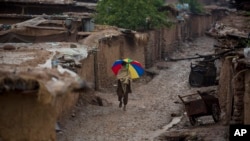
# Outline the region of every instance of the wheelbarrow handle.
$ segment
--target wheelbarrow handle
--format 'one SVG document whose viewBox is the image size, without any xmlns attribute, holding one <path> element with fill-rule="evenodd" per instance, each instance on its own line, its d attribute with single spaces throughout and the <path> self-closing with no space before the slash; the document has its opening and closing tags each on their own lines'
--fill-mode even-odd
<svg viewBox="0 0 250 141">
<path fill-rule="evenodd" d="M 183 103 L 184 104 L 190 103 L 185 101 L 184 102 L 183 97 L 187 97 L 186 96 L 182 96 L 178 95 L 178 96 Z"/>
<path fill-rule="evenodd" d="M 198 93 L 192 93 L 194 94 L 190 94 L 182 96 L 178 95 L 178 96 L 182 98 L 187 97 L 194 95 L 198 95 Z"/>
</svg>

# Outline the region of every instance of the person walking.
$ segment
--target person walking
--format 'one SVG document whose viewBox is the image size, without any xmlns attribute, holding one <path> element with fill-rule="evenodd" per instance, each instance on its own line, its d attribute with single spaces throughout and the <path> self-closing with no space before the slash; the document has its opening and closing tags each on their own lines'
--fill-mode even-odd
<svg viewBox="0 0 250 141">
<path fill-rule="evenodd" d="M 122 63 L 122 67 L 119 71 L 117 75 L 117 81 L 118 85 L 117 89 L 118 101 L 120 101 L 119 105 L 120 109 L 122 107 L 122 103 L 124 105 L 123 110 L 126 111 L 126 106 L 128 102 L 128 93 L 132 93 L 131 86 L 131 77 L 130 73 L 128 69 L 128 65 L 125 61 L 123 62 Z"/>
</svg>

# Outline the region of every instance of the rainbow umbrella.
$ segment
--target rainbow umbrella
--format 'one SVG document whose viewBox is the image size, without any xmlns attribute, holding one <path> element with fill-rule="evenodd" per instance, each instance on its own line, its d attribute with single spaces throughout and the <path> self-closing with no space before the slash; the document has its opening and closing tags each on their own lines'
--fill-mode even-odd
<svg viewBox="0 0 250 141">
<path fill-rule="evenodd" d="M 138 78 L 144 74 L 144 70 L 141 64 L 140 63 L 140 62 L 133 60 L 129 58 L 125 58 L 127 59 L 120 59 L 115 61 L 112 66 L 112 71 L 113 71 L 115 75 L 117 75 L 119 71 L 122 67 L 122 62 L 126 62 L 127 64 L 128 69 L 130 72 L 132 80 L 133 79 L 134 79 Z"/>
</svg>

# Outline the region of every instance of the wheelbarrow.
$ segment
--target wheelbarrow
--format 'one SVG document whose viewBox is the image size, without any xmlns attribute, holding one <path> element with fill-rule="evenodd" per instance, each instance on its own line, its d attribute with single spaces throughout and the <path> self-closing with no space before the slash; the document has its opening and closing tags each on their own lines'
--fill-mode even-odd
<svg viewBox="0 0 250 141">
<path fill-rule="evenodd" d="M 197 93 L 182 96 L 178 95 L 178 96 L 185 106 L 185 110 L 187 113 L 187 115 L 192 126 L 196 125 L 197 121 L 197 118 L 203 116 L 212 115 L 212 117 L 215 123 L 219 121 L 221 111 L 218 98 L 210 94 L 215 91 L 205 92 L 201 92 L 197 91 Z"/>
</svg>

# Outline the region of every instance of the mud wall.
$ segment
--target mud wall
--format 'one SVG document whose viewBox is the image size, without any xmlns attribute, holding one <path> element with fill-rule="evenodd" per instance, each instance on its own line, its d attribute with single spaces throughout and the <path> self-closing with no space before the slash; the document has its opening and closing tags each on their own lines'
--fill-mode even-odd
<svg viewBox="0 0 250 141">
<path fill-rule="evenodd" d="M 114 62 L 114 61 L 118 59 L 129 58 L 139 61 L 144 66 L 145 59 L 144 56 L 144 45 L 142 44 L 137 44 L 137 43 L 134 38 L 129 37 L 124 35 L 125 36 L 120 35 L 122 36 L 115 36 L 108 38 L 104 38 L 100 40 L 99 41 L 99 45 L 98 50 L 96 53 L 95 69 L 96 73 L 95 77 L 97 77 L 96 80 L 96 88 L 100 90 L 101 89 L 109 88 L 114 86 L 112 85 L 116 83 L 116 79 L 111 69 Z"/>
<path fill-rule="evenodd" d="M 39 92 L 40 93 L 31 93 L 16 91 L 11 93 L 9 92 L 3 93 L 1 90 L 0 97 L 0 141 L 56 141 L 55 125 L 57 121 L 64 117 L 69 115 L 69 113 L 77 102 L 80 93 L 70 92 L 58 95 L 49 94 L 47 90 L 41 86 Z M 79 71 L 80 76 L 84 78 L 89 80 L 90 82 L 94 82 L 94 74 L 93 70 L 94 58 L 92 53 L 89 53 L 88 58 L 82 61 L 82 67 Z M 47 102 L 40 102 L 45 101 Z"/>
<path fill-rule="evenodd" d="M 120 49 L 124 41 L 123 42 L 122 38 L 116 37 L 112 37 L 110 38 L 104 38 L 100 40 L 99 41 L 99 45 L 98 50 L 96 56 L 96 62 L 95 60 L 96 66 L 95 68 L 96 72 L 96 80 L 97 80 L 96 84 L 96 88 L 99 89 L 108 88 L 112 86 L 113 81 L 115 81 L 114 75 L 112 72 L 111 68 L 114 61 L 121 58 L 120 53 L 121 52 Z M 111 79 L 112 78 L 114 79 Z"/>
<path fill-rule="evenodd" d="M 191 15 L 189 20 L 186 28 L 188 28 L 190 29 L 186 32 L 189 32 L 188 36 L 191 38 L 200 37 L 198 36 L 203 36 L 205 32 L 206 31 L 211 27 L 213 22 L 214 22 L 211 17 L 211 15 Z"/>
<path fill-rule="evenodd" d="M 137 60 L 138 61 L 142 64 L 143 67 L 145 67 L 145 57 L 144 53 L 146 42 L 141 42 L 136 39 L 136 38 L 129 36 L 123 36 L 124 43 L 123 41 L 120 49 L 121 50 L 120 54 L 121 58 L 128 58 L 126 57 Z"/>
<path fill-rule="evenodd" d="M 79 93 L 77 93 L 71 92 L 73 93 L 68 93 L 56 98 L 55 103 L 54 101 L 53 105 L 55 108 L 55 118 L 58 120 L 63 117 L 69 114 L 69 111 L 71 111 L 75 104 L 76 104 L 79 97 Z"/>
<path fill-rule="evenodd" d="M 232 108 L 231 106 L 233 102 L 233 94 L 232 85 L 231 81 L 233 77 L 232 60 L 233 59 L 227 58 L 226 59 L 222 61 L 222 63 L 221 72 L 219 78 L 218 94 L 219 94 L 218 96 L 222 112 L 222 118 L 223 124 L 228 124 L 231 119 L 232 112 Z"/>
<path fill-rule="evenodd" d="M 82 79 L 83 77 L 83 79 L 88 81 L 91 85 L 95 85 L 96 79 L 95 81 L 96 77 L 95 78 L 96 74 L 95 65 L 95 60 L 96 52 L 93 51 L 88 53 L 88 57 L 85 59 L 81 61 L 81 68 L 77 70 L 77 72 Z"/>
<path fill-rule="evenodd" d="M 232 80 L 233 86 L 233 94 L 234 92 L 233 99 L 233 108 L 232 121 L 236 124 L 243 124 L 244 118 L 244 95 L 245 87 L 244 83 L 245 81 L 244 76 L 245 76 L 243 72 L 240 70 L 243 70 L 238 68 L 234 70 L 235 72 L 234 76 Z"/>
<path fill-rule="evenodd" d="M 250 107 L 250 84 L 249 86 L 250 82 L 250 71 L 247 71 L 245 74 L 245 86 L 244 101 L 244 107 Z M 249 125 L 250 123 L 250 110 L 248 109 L 249 110 L 244 110 L 244 124 Z"/>
<path fill-rule="evenodd" d="M 11 93 L 6 94 L 1 94 L 0 97 L 0 138 L 4 141 L 26 141 L 24 140 L 33 141 L 56 141 L 55 129 L 56 117 L 55 107 L 50 104 L 43 104 L 38 101 L 37 95 L 29 93 L 30 94 Z"/>
<path fill-rule="evenodd" d="M 222 67 L 220 73 L 219 81 L 218 94 L 221 108 L 222 112 L 223 112 L 221 117 L 223 122 L 223 124 L 227 125 L 230 124 L 249 124 L 249 116 L 250 114 L 246 107 L 250 106 L 249 105 L 249 83 L 250 79 L 249 74 L 249 70 L 245 69 L 245 65 L 240 63 L 236 65 L 236 64 L 232 63 L 232 57 L 226 57 L 222 62 Z"/>
<path fill-rule="evenodd" d="M 71 92 L 57 97 L 55 103 L 55 108 L 57 119 L 60 120 L 60 118 L 65 117 L 63 116 L 69 115 L 69 111 L 71 111 L 72 107 L 77 103 L 79 96 L 80 92 Z M 78 69 L 77 72 L 80 77 L 88 82 L 89 86 L 95 85 L 96 78 L 95 75 L 95 67 L 94 63 L 95 59 L 95 52 L 89 52 L 88 57 L 85 59 L 81 61 L 81 68 Z"/>
<path fill-rule="evenodd" d="M 190 15 L 190 18 L 184 22 L 178 22 L 169 28 L 151 31 L 149 33 L 149 41 L 146 47 L 145 52 L 145 60 L 146 60 L 145 64 L 147 68 L 153 66 L 154 62 L 164 59 L 166 57 L 171 54 L 171 52 L 175 51 L 181 42 L 185 42 L 187 40 L 201 36 L 204 36 L 204 34 L 212 25 L 218 17 L 218 15 L 214 14 L 216 15 Z"/>
</svg>

